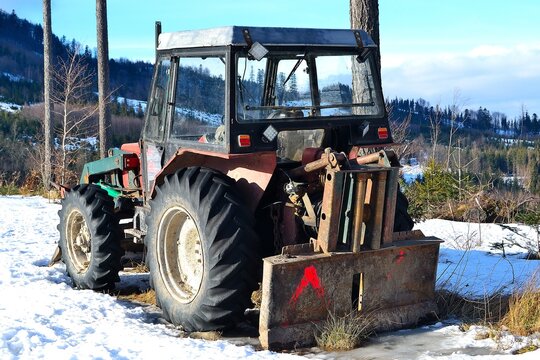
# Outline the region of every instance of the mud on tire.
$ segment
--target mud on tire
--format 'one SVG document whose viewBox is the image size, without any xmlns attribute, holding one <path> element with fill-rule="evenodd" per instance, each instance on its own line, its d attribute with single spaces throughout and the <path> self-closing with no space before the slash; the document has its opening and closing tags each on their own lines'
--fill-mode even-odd
<svg viewBox="0 0 540 360">
<path fill-rule="evenodd" d="M 222 329 L 233 325 L 240 320 L 244 312 L 251 304 L 251 293 L 256 288 L 258 278 L 257 267 L 259 262 L 257 237 L 253 230 L 253 216 L 241 202 L 233 187 L 234 183 L 224 175 L 206 168 L 191 167 L 167 176 L 162 184 L 156 188 L 155 198 L 150 201 L 151 212 L 147 219 L 148 229 L 146 240 L 151 280 L 165 317 L 175 325 L 182 325 L 186 331 L 204 331 Z"/>
<path fill-rule="evenodd" d="M 103 290 L 114 288 L 115 282 L 119 281 L 118 272 L 122 270 L 121 259 L 124 252 L 120 245 L 121 232 L 118 223 L 118 219 L 114 214 L 114 203 L 104 190 L 95 185 L 84 184 L 77 186 L 67 193 L 62 202 L 62 209 L 58 212 L 60 220 L 58 227 L 60 234 L 59 246 L 62 253 L 62 259 L 66 266 L 67 273 L 71 277 L 75 287 L 83 289 Z"/>
</svg>

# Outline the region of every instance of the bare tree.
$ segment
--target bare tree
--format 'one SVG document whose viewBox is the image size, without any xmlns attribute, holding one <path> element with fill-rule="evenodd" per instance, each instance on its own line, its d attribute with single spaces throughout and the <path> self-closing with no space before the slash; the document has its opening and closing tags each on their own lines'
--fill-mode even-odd
<svg viewBox="0 0 540 360">
<path fill-rule="evenodd" d="M 60 126 L 55 130 L 59 139 L 59 156 L 58 167 L 60 180 L 62 184 L 66 183 L 68 171 L 70 167 L 76 159 L 76 154 L 80 149 L 80 137 L 93 135 L 95 131 L 89 119 L 96 114 L 98 110 L 98 105 L 88 102 L 94 73 L 88 71 L 88 66 L 79 54 L 77 47 L 73 52 L 69 52 L 67 59 L 59 58 L 57 69 L 53 72 L 53 76 L 55 84 L 55 90 L 52 96 L 58 110 L 56 113 L 60 119 Z"/>
<path fill-rule="evenodd" d="M 418 145 L 416 139 L 412 140 L 407 139 L 410 131 L 410 125 L 412 116 L 410 112 L 403 120 L 397 119 L 392 108 L 390 106 L 387 110 L 388 114 L 389 123 L 394 143 L 392 146 L 392 148 L 400 161 L 402 158 L 409 156 L 418 150 Z"/>
<path fill-rule="evenodd" d="M 453 143 L 455 139 L 454 138 L 456 133 L 463 124 L 457 121 L 462 109 L 465 105 L 465 101 L 462 96 L 460 89 L 454 89 L 453 100 L 450 110 L 450 122 L 449 137 L 447 153 L 446 160 L 446 168 L 449 169 L 450 167 L 450 160 L 453 154 L 454 148 Z M 460 149 L 458 146 L 458 152 Z M 462 169 L 457 169 L 460 171 Z M 464 122 L 466 119 L 463 119 Z"/>
<path fill-rule="evenodd" d="M 51 162 L 51 125 L 53 116 L 52 113 L 53 111 L 51 95 L 51 79 L 52 57 L 52 35 L 51 12 L 51 0 L 43 0 L 43 27 L 44 61 L 44 118 L 43 122 L 44 138 L 44 153 L 42 177 L 43 185 L 45 189 L 49 189 L 50 185 L 52 169 Z"/>
<path fill-rule="evenodd" d="M 111 117 L 108 106 L 109 90 L 109 66 L 107 16 L 107 7 L 106 0 L 96 0 L 96 22 L 97 26 L 98 68 L 98 82 L 99 104 L 99 129 L 100 151 L 100 158 L 106 157 L 108 146 L 112 144 L 111 123 Z"/>
</svg>

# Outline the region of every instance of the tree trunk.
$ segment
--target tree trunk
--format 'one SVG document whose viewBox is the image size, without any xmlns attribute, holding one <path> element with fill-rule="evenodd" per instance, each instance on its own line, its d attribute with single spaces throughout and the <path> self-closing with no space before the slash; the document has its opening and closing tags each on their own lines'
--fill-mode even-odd
<svg viewBox="0 0 540 360">
<path fill-rule="evenodd" d="M 96 0 L 96 13 L 97 35 L 98 59 L 98 82 L 99 104 L 99 130 L 100 152 L 100 158 L 106 157 L 108 146 L 112 144 L 111 123 L 111 118 L 108 106 L 109 98 L 109 67 L 108 44 L 107 17 L 107 9 L 106 0 Z"/>
<path fill-rule="evenodd" d="M 372 38 L 375 43 L 379 46 L 379 27 L 378 0 L 350 0 L 350 20 L 352 29 L 361 29 L 367 32 Z M 353 60 L 352 69 L 352 78 L 353 102 L 358 103 L 362 103 L 371 101 L 370 86 L 367 76 L 370 71 L 363 65 Z M 380 52 L 377 47 L 374 58 L 375 66 L 374 72 L 376 72 L 379 79 L 381 78 Z M 353 108 L 354 115 L 363 115 L 367 114 L 368 110 L 360 107 Z"/>
<path fill-rule="evenodd" d="M 380 75 L 380 47 L 379 24 L 379 17 L 378 0 L 350 0 L 350 21 L 352 29 L 361 29 L 367 32 L 372 38 L 379 48 L 377 49 L 376 58 L 379 73 Z"/>
<path fill-rule="evenodd" d="M 42 177 L 43 186 L 47 191 L 50 187 L 51 175 L 52 171 L 51 160 L 51 133 L 52 114 L 53 108 L 51 96 L 51 91 L 52 51 L 52 36 L 51 13 L 51 0 L 43 0 L 43 32 L 44 54 L 44 124 L 43 128 L 44 132 L 44 153 Z"/>
</svg>

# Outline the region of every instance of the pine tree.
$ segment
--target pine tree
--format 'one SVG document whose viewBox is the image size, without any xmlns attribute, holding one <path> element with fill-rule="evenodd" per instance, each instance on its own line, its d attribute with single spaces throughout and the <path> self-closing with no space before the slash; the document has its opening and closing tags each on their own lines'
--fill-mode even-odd
<svg viewBox="0 0 540 360">
<path fill-rule="evenodd" d="M 289 81 L 288 98 L 290 100 L 294 101 L 299 100 L 299 96 L 298 87 L 297 83 L 296 74 L 292 74 L 292 75 Z"/>
</svg>

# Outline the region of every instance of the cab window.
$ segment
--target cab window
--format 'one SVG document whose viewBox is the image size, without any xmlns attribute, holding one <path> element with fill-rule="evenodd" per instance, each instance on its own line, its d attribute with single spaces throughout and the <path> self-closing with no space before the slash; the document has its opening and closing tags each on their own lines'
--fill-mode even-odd
<svg viewBox="0 0 540 360">
<path fill-rule="evenodd" d="M 180 57 L 178 63 L 178 71 L 176 84 L 175 103 L 172 126 L 170 134 L 171 138 L 203 143 L 220 144 L 224 142 L 225 90 L 225 56 L 187 57 Z"/>
</svg>

